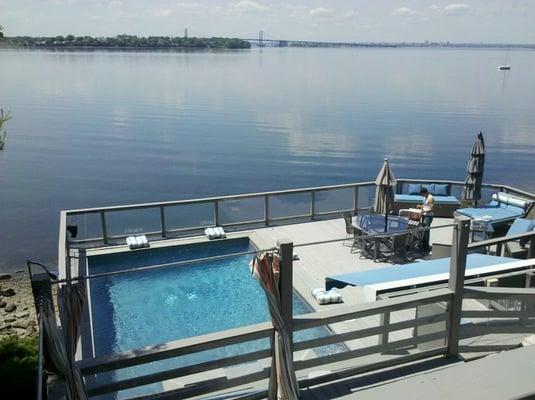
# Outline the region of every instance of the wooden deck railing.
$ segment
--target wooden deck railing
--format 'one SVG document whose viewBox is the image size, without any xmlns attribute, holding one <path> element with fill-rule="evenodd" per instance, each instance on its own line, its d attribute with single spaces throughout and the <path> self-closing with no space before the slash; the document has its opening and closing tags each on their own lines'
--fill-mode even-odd
<svg viewBox="0 0 535 400">
<path fill-rule="evenodd" d="M 461 338 L 465 339 L 490 335 L 510 335 L 535 334 L 535 288 L 471 287 L 464 287 L 464 299 L 474 299 L 488 306 L 486 310 L 463 310 L 461 315 L 464 322 L 461 328 Z M 497 340 L 488 344 L 482 345 L 467 344 L 460 346 L 460 350 L 465 352 L 498 351 L 518 347 L 518 343 L 501 343 Z"/>
<path fill-rule="evenodd" d="M 70 247 L 87 245 L 104 245 L 121 243 L 129 234 L 123 228 L 121 234 L 113 234 L 114 226 L 109 217 L 115 213 L 121 212 L 128 213 L 128 221 L 138 221 L 139 233 L 143 233 L 152 239 L 201 233 L 203 229 L 209 226 L 221 226 L 231 229 L 245 229 L 260 225 L 268 225 L 276 223 L 308 220 L 313 221 L 319 218 L 338 218 L 345 212 L 355 212 L 360 209 L 369 209 L 373 204 L 373 191 L 369 191 L 365 197 L 363 191 L 374 187 L 374 182 L 355 183 L 296 189 L 184 200 L 89 208 L 62 211 L 60 217 L 58 260 L 60 272 L 64 278 L 71 273 L 70 262 Z M 190 226 L 173 227 L 171 221 L 173 208 L 186 208 L 191 206 L 207 206 L 199 220 Z M 274 201 L 302 195 L 306 197 L 300 201 L 307 211 L 295 214 L 286 210 L 275 210 Z M 84 218 L 93 219 L 95 234 L 86 233 L 84 238 L 72 238 L 67 232 L 67 227 L 71 224 L 83 224 Z M 509 193 L 535 201 L 535 194 L 505 185 L 484 183 L 483 188 Z M 323 193 L 331 193 L 337 191 L 342 192 L 345 206 L 320 207 L 322 201 L 317 197 Z M 259 208 L 253 214 L 258 216 L 251 219 L 246 217 L 239 206 L 236 211 L 225 209 L 231 202 L 258 201 L 254 206 Z M 398 187 L 411 182 L 448 184 L 461 189 L 465 184 L 461 181 L 414 179 L 398 179 Z M 155 230 L 146 226 L 147 221 L 139 221 L 141 210 L 153 212 L 150 225 L 158 225 L 159 229 Z M 227 221 L 222 215 L 224 211 L 227 215 Z M 80 237 L 82 229 L 78 229 Z"/>
</svg>

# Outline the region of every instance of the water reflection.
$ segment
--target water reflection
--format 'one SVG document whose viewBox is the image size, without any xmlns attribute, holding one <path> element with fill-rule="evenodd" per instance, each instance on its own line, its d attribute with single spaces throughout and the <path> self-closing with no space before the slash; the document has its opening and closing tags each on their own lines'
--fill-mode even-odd
<svg viewBox="0 0 535 400">
<path fill-rule="evenodd" d="M 2 243 L 10 243 L 0 249 L 0 269 L 34 258 L 46 261 L 55 257 L 59 209 L 185 198 L 320 185 L 373 179 L 385 155 L 389 156 L 397 176 L 464 180 L 466 161 L 476 133 L 481 129 L 486 135 L 488 158 L 485 181 L 505 181 L 535 191 L 535 172 L 530 167 L 535 148 L 534 79 L 535 51 L 514 51 L 514 70 L 507 72 L 496 71 L 496 60 L 503 58 L 503 51 L 436 49 L 264 49 L 260 51 L 212 52 L 92 52 L 0 51 L 0 106 L 13 110 L 6 151 L 0 155 L 0 214 Z"/>
</svg>

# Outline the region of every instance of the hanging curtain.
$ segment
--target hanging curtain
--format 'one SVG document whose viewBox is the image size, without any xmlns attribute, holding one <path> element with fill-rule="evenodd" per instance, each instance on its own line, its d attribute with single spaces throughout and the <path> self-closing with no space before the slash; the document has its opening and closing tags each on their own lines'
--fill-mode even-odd
<svg viewBox="0 0 535 400">
<path fill-rule="evenodd" d="M 88 397 L 85 389 L 85 385 L 79 369 L 75 364 L 75 356 L 77 345 L 81 332 L 83 306 L 86 296 L 85 286 L 81 283 L 75 283 L 62 286 L 58 290 L 58 300 L 59 310 L 62 326 L 62 330 L 58 327 L 56 318 L 50 297 L 43 300 L 42 316 L 45 333 L 45 338 L 48 352 L 56 370 L 63 374 L 67 388 L 67 398 L 70 400 L 86 400 Z"/>
<path fill-rule="evenodd" d="M 269 383 L 269 399 L 295 400 L 299 398 L 299 393 L 297 381 L 293 366 L 292 357 L 291 341 L 281 313 L 281 298 L 279 288 L 280 264 L 278 255 L 270 253 L 265 253 L 258 257 L 254 257 L 252 271 L 254 276 L 260 283 L 265 293 L 267 299 L 269 310 L 274 328 L 274 334 L 272 341 L 274 350 L 273 351 L 271 369 Z"/>
</svg>

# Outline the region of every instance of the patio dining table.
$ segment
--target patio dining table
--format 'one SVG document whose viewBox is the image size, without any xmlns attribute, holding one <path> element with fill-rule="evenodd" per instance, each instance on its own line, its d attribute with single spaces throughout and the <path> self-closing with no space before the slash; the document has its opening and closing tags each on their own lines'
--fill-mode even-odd
<svg viewBox="0 0 535 400">
<path fill-rule="evenodd" d="M 391 261 L 396 257 L 407 259 L 406 249 L 408 242 L 408 235 L 413 236 L 413 232 L 411 232 L 408 219 L 406 218 L 393 215 L 389 215 L 386 221 L 386 231 L 385 228 L 385 216 L 380 214 L 366 213 L 362 213 L 353 218 L 353 223 L 361 230 L 364 235 L 378 235 L 368 239 L 364 238 L 362 239 L 370 244 L 369 251 L 361 253 L 364 257 L 373 258 L 374 261 L 382 260 Z"/>
</svg>

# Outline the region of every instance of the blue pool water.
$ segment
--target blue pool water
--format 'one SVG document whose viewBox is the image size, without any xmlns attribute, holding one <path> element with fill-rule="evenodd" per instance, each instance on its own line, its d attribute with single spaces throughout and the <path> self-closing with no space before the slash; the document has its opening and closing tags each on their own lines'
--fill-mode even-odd
<svg viewBox="0 0 535 400">
<path fill-rule="evenodd" d="M 259 284 L 251 275 L 248 265 L 253 256 L 245 255 L 222 260 L 184 265 L 145 272 L 141 271 L 127 274 L 94 279 L 90 285 L 95 356 L 99 356 L 141 347 L 267 321 L 269 317 L 265 296 Z M 171 247 L 89 257 L 88 263 L 90 273 L 97 273 L 200 258 L 248 251 L 254 249 L 246 237 L 241 239 Z M 111 380 L 122 379 L 163 369 L 176 367 L 222 357 L 267 348 L 267 339 L 227 347 L 208 352 L 204 352 L 133 368 L 123 369 L 100 379 Z M 296 341 L 326 335 L 329 331 L 318 328 L 296 333 Z M 294 315 L 313 311 L 298 295 L 294 293 Z M 338 351 L 340 347 L 326 346 L 317 350 L 321 353 Z M 144 388 L 144 393 L 151 392 L 161 389 L 160 385 L 152 385 Z"/>
</svg>

